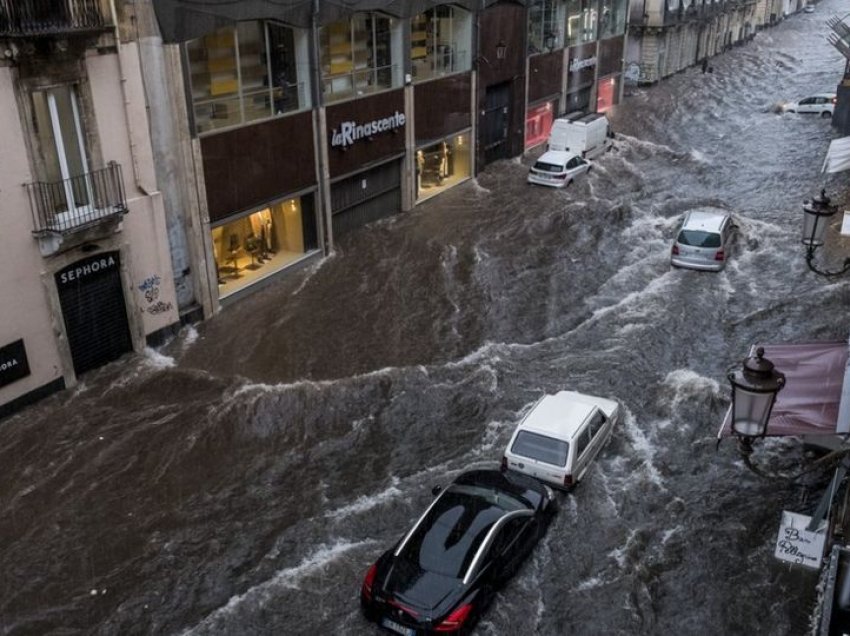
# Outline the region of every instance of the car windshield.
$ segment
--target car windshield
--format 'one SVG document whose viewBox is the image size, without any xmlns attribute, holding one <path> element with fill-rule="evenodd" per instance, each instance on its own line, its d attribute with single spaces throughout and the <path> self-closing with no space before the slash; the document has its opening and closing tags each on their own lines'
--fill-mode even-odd
<svg viewBox="0 0 850 636">
<path fill-rule="evenodd" d="M 563 165 L 547 163 L 545 162 L 539 161 L 534 164 L 534 169 L 541 171 L 547 172 L 551 172 L 556 173 L 565 171 Z"/>
<path fill-rule="evenodd" d="M 520 430 L 511 448 L 511 453 L 530 458 L 550 464 L 562 467 L 566 466 L 569 446 L 568 442 L 525 430 Z"/>
<path fill-rule="evenodd" d="M 695 230 L 682 230 L 677 238 L 677 242 L 684 245 L 707 248 L 716 248 L 721 246 L 721 238 L 718 233 Z"/>
<path fill-rule="evenodd" d="M 420 569 L 458 579 L 465 573 L 490 528 L 509 509 L 527 509 L 526 505 L 507 494 L 475 486 L 455 485 L 443 494 L 409 540 L 400 556 Z"/>
</svg>

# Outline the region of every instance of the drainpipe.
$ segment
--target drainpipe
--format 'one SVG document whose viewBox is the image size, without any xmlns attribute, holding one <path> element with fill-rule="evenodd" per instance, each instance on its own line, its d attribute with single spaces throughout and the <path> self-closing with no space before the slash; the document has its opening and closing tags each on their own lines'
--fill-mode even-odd
<svg viewBox="0 0 850 636">
<path fill-rule="evenodd" d="M 152 191 L 156 191 L 156 188 L 149 189 L 143 185 L 141 177 L 134 134 L 135 127 L 130 112 L 130 101 L 128 96 L 126 87 L 127 81 L 126 75 L 123 67 L 121 55 L 121 41 L 116 9 L 115 4 L 115 0 L 109 0 L 109 6 L 114 29 L 115 42 L 123 105 L 124 114 L 128 132 L 130 153 L 135 185 L 138 191 L 146 196 L 150 196 Z"/>
</svg>

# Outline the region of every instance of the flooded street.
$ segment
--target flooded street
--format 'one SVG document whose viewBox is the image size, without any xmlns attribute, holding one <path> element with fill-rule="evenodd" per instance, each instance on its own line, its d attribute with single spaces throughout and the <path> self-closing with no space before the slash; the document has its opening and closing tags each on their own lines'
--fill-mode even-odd
<svg viewBox="0 0 850 636">
<path fill-rule="evenodd" d="M 404 213 L 345 237 L 335 254 L 246 298 L 157 351 L 130 357 L 84 376 L 82 384 L 0 422 L 0 634 L 375 634 L 378 630 L 360 616 L 358 600 L 363 573 L 378 555 L 400 538 L 432 499 L 431 488 L 470 467 L 496 466 L 516 422 L 543 393 L 567 389 L 616 398 L 628 416 L 578 488 L 561 498 L 561 509 L 541 544 L 485 614 L 476 634 L 802 634 L 812 616 L 816 576 L 785 568 L 772 556 L 781 510 L 812 510 L 824 481 L 814 477 L 805 485 L 760 479 L 746 470 L 729 440 L 715 453 L 715 437 L 730 397 L 726 374 L 754 344 L 847 339 L 848 283 L 819 278 L 807 270 L 800 238 L 802 202 L 824 187 L 837 205 L 850 205 L 846 174 L 825 179 L 819 172 L 832 132 L 828 119 L 776 112 L 778 103 L 836 87 L 845 60 L 826 40 L 828 16 L 845 12 L 839 0 L 823 0 L 814 14 L 798 14 L 713 60 L 713 74 L 692 68 L 650 88 L 636 88 L 610 116 L 618 135 L 614 150 L 595 162 L 593 170 L 563 191 L 525 185 L 530 158 L 496 163 L 471 181 Z M 704 204 L 732 209 L 741 227 L 733 257 L 721 274 L 670 269 L 669 248 L 683 211 Z M 796 443 L 769 441 L 758 448 L 754 460 L 793 463 L 802 453 Z"/>
</svg>

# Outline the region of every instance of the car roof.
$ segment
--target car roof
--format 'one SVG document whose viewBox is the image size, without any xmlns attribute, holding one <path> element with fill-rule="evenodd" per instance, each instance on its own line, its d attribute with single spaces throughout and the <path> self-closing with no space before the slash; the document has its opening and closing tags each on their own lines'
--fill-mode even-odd
<svg viewBox="0 0 850 636">
<path fill-rule="evenodd" d="M 547 163 L 558 164 L 565 163 L 573 157 L 578 156 L 574 153 L 566 151 L 558 151 L 550 150 L 542 154 L 537 161 Z"/>
<path fill-rule="evenodd" d="M 805 96 L 799 99 L 803 99 L 815 97 L 824 97 L 831 98 L 836 97 L 836 93 L 832 92 L 819 92 L 821 93 L 816 93 Z"/>
<path fill-rule="evenodd" d="M 517 428 L 537 431 L 561 439 L 570 439 L 596 408 L 610 412 L 618 405 L 612 400 L 592 396 L 572 391 L 562 391 L 555 394 L 543 396 Z"/>
<path fill-rule="evenodd" d="M 683 222 L 682 229 L 695 230 L 700 230 L 710 232 L 719 232 L 724 221 L 732 215 L 728 211 L 718 208 L 701 208 L 687 212 Z"/>
</svg>

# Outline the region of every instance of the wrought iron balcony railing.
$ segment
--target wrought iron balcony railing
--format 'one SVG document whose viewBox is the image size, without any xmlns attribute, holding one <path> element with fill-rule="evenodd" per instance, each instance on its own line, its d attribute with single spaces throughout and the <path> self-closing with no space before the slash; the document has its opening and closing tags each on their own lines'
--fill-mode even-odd
<svg viewBox="0 0 850 636">
<path fill-rule="evenodd" d="M 65 235 L 125 214 L 128 210 L 123 185 L 121 166 L 114 161 L 105 168 L 57 182 L 34 182 L 27 185 L 33 215 L 34 227 L 33 233 L 38 236 L 53 234 Z"/>
<path fill-rule="evenodd" d="M 108 0 L 0 0 L 0 37 L 28 37 L 57 35 L 78 32 L 88 32 L 100 30 L 111 26 L 111 16 Z"/>
</svg>

